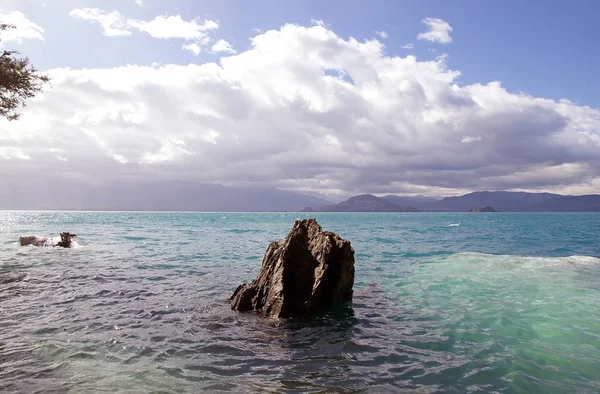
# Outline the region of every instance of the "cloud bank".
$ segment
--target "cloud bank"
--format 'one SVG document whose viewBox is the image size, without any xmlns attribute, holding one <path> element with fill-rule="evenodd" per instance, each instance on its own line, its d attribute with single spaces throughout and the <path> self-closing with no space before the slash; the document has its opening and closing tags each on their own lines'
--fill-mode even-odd
<svg viewBox="0 0 600 394">
<path fill-rule="evenodd" d="M 600 191 L 600 111 L 564 100 L 558 101 L 507 92 L 499 82 L 459 85 L 460 72 L 448 68 L 444 56 L 432 61 L 419 60 L 413 56 L 392 57 L 385 54 L 383 44 L 377 40 L 360 41 L 342 38 L 323 24 L 306 27 L 291 24 L 255 35 L 248 50 L 221 58 L 219 63 L 153 66 L 126 66 L 110 69 L 52 69 L 53 87 L 29 102 L 19 122 L 0 122 L 0 176 L 34 177 L 51 171 L 59 176 L 103 182 L 118 180 L 176 179 L 231 184 L 250 184 L 300 190 L 387 193 L 449 194 L 477 189 L 541 189 L 589 192 Z M 110 21 L 107 28 L 121 31 L 125 27 Z"/>
</svg>

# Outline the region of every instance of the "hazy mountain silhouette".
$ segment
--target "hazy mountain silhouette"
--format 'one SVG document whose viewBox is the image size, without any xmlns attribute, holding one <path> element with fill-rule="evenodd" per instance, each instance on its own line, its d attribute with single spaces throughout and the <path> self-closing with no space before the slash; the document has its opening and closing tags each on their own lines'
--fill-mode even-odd
<svg viewBox="0 0 600 394">
<path fill-rule="evenodd" d="M 78 181 L 56 181 L 42 184 L 22 181 L 15 183 L 13 187 L 0 189 L 0 209 L 33 210 L 104 210 L 149 211 L 239 211 L 244 212 L 297 211 L 307 206 L 322 206 L 331 203 L 324 199 L 295 192 L 269 188 L 243 187 L 232 187 L 214 184 L 201 184 L 177 181 L 132 183 L 121 182 L 100 186 L 94 186 Z"/>
<path fill-rule="evenodd" d="M 370 195 L 362 195 L 353 197 L 339 204 L 331 204 L 319 207 L 314 207 L 309 211 L 344 212 L 410 212 L 414 211 L 429 212 L 468 212 L 473 209 L 489 206 L 500 212 L 549 212 L 600 211 L 600 195 L 567 196 L 558 194 L 542 193 L 508 192 L 504 191 L 492 192 L 483 191 L 471 193 L 460 196 L 443 198 L 438 200 L 430 197 L 408 197 L 389 195 L 382 197 L 377 197 Z M 382 200 L 386 201 L 390 204 L 383 203 Z"/>
<path fill-rule="evenodd" d="M 107 185 L 95 186 L 83 181 L 58 178 L 16 179 L 7 179 L 0 191 L 0 209 L 31 210 L 120 210 L 143 211 L 229 211 L 252 212 L 298 211 L 311 206 L 313 211 L 350 212 L 401 212 L 422 211 L 445 212 L 466 212 L 477 207 L 490 206 L 501 212 L 551 212 L 600 211 L 600 195 L 589 195 L 575 196 L 546 193 L 508 192 L 504 191 L 470 193 L 466 195 L 437 199 L 430 197 L 409 197 L 389 195 L 384 197 L 378 197 L 368 194 L 351 197 L 337 205 L 317 196 L 272 188 L 238 187 L 177 181 L 149 182 L 118 182 Z"/>
<path fill-rule="evenodd" d="M 398 206 L 413 207 L 421 206 L 421 205 L 434 202 L 439 201 L 439 198 L 433 197 L 428 197 L 420 196 L 410 197 L 391 195 L 388 195 L 381 197 L 387 200 Z"/>
<path fill-rule="evenodd" d="M 421 211 L 442 211 L 457 212 L 468 211 L 474 207 L 491 206 L 498 211 L 503 212 L 547 212 L 554 211 L 558 212 L 571 211 L 600 211 L 600 195 L 569 196 L 549 193 L 535 193 L 515 192 L 498 191 L 494 192 L 476 192 L 456 197 L 447 197 L 435 202 L 416 205 Z"/>
<path fill-rule="evenodd" d="M 417 208 L 405 206 L 403 207 L 393 203 L 387 199 L 368 194 L 355 196 L 337 204 L 331 204 L 319 207 L 314 207 L 306 208 L 305 211 L 334 212 L 416 212 Z"/>
</svg>

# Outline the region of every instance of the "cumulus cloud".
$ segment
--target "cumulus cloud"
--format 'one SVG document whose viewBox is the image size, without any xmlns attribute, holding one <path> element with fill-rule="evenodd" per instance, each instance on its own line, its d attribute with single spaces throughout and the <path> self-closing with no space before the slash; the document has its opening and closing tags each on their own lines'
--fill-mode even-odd
<svg viewBox="0 0 600 394">
<path fill-rule="evenodd" d="M 197 43 L 187 43 L 189 44 L 184 44 L 182 47 L 182 49 L 188 51 L 194 55 L 197 56 L 200 54 L 201 50 L 201 46 Z"/>
<path fill-rule="evenodd" d="M 132 29 L 149 34 L 151 37 L 159 39 L 181 39 L 190 42 L 183 45 L 183 49 L 191 52 L 197 55 L 200 53 L 201 48 L 206 46 L 212 41 L 208 33 L 219 28 L 218 22 L 211 20 L 200 21 L 196 19 L 189 21 L 184 20 L 180 15 L 160 15 L 149 21 L 139 20 L 125 17 L 117 11 L 108 12 L 93 8 L 82 8 L 71 10 L 70 15 L 76 19 L 94 22 L 101 25 L 106 36 L 130 36 L 132 33 Z"/>
<path fill-rule="evenodd" d="M 150 21 L 145 21 L 130 19 L 127 22 L 128 25 L 148 34 L 155 38 L 164 39 L 169 39 L 178 38 L 188 40 L 204 40 L 207 36 L 206 32 L 210 30 L 214 30 L 219 27 L 218 23 L 211 20 L 207 20 L 200 24 L 197 20 L 186 21 L 182 19 L 180 15 L 174 16 L 158 16 Z"/>
<path fill-rule="evenodd" d="M 414 48 L 414 44 L 410 43 L 408 44 L 407 44 L 403 46 L 402 47 L 402 48 L 407 49 L 412 49 Z"/>
<path fill-rule="evenodd" d="M 38 40 L 44 40 L 44 29 L 40 26 L 28 19 L 25 14 L 19 11 L 14 11 L 7 13 L 0 13 L 0 22 L 6 24 L 12 25 L 15 27 L 2 32 L 2 40 L 0 43 L 0 48 L 4 42 L 5 43 L 12 42 L 21 43 L 25 40 L 31 39 Z"/>
<path fill-rule="evenodd" d="M 103 28 L 103 32 L 105 36 L 113 37 L 118 36 L 130 36 L 131 34 L 130 27 L 123 16 L 117 11 L 107 12 L 93 8 L 82 8 L 80 9 L 75 9 L 70 12 L 70 16 L 80 20 L 88 21 L 98 23 Z"/>
<path fill-rule="evenodd" d="M 238 52 L 231 46 L 231 45 L 228 41 L 221 39 L 220 39 L 211 48 L 213 52 L 221 52 L 234 54 Z"/>
<path fill-rule="evenodd" d="M 425 40 L 439 43 L 443 44 L 447 44 L 452 42 L 452 38 L 450 34 L 453 30 L 452 26 L 447 22 L 439 18 L 433 18 L 429 17 L 422 20 L 422 24 L 423 23 L 428 26 L 428 31 L 423 33 L 418 34 L 417 38 L 420 40 Z"/>
<path fill-rule="evenodd" d="M 0 146 L 12 148 L 0 151 L 0 174 L 33 175 L 47 169 L 99 182 L 120 179 L 177 179 L 230 184 L 250 184 L 300 190 L 387 193 L 443 194 L 476 189 L 544 188 L 554 190 L 567 187 L 583 189 L 600 185 L 600 111 L 564 100 L 558 101 L 512 93 L 497 83 L 459 85 L 460 72 L 448 68 L 443 58 L 420 62 L 415 56 L 397 57 L 385 55 L 383 45 L 377 40 L 344 39 L 323 25 L 305 27 L 290 24 L 252 37 L 250 49 L 222 58 L 219 63 L 179 65 L 127 66 L 109 69 L 52 69 L 53 87 L 29 102 L 19 122 L 1 122 Z M 61 152 L 50 151 L 49 147 L 60 147 Z"/>
</svg>

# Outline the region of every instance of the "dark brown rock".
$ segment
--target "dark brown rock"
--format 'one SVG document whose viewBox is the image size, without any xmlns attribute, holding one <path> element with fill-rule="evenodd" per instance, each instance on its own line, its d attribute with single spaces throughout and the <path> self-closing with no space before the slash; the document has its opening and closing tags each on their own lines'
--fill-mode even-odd
<svg viewBox="0 0 600 394">
<path fill-rule="evenodd" d="M 74 238 L 78 237 L 74 234 L 70 234 L 69 232 L 62 232 L 61 234 L 60 232 L 61 240 L 56 246 L 67 248 L 71 248 L 73 239 Z"/>
<path fill-rule="evenodd" d="M 296 220 L 292 229 L 285 239 L 270 244 L 266 251 L 258 277 L 249 284 L 239 285 L 230 299 L 232 309 L 239 311 L 253 310 L 272 317 L 281 318 L 309 315 L 352 300 L 354 279 L 354 251 L 349 241 L 343 239 L 333 232 L 324 232 L 315 219 Z"/>
</svg>

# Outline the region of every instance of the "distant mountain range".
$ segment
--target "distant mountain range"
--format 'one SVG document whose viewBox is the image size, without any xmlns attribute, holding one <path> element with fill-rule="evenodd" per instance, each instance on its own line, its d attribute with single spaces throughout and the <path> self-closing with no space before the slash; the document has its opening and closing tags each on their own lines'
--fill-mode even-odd
<svg viewBox="0 0 600 394">
<path fill-rule="evenodd" d="M 271 188 L 241 187 L 232 187 L 215 184 L 200 184 L 180 181 L 131 183 L 123 182 L 100 186 L 93 186 L 83 182 L 73 181 L 59 181 L 41 184 L 34 182 L 19 181 L 14 183 L 9 187 L 0 188 L 0 209 L 25 210 L 69 210 L 166 211 L 247 212 L 263 212 L 298 211 L 306 206 L 323 206 L 331 203 L 324 199 L 299 193 Z"/>
<path fill-rule="evenodd" d="M 44 182 L 20 179 L 6 182 L 0 190 L 0 209 L 27 210 L 92 210 L 147 211 L 266 212 L 397 212 L 464 212 L 481 210 L 482 207 L 490 207 L 499 212 L 559 212 L 600 211 L 600 195 L 571 196 L 545 193 L 501 192 L 475 192 L 461 196 L 438 199 L 430 197 L 407 197 L 391 195 L 380 197 L 367 194 L 352 197 L 345 201 L 335 204 L 314 194 L 310 195 L 272 188 L 238 187 L 177 181 L 155 182 L 122 182 L 96 186 L 81 181 L 49 180 Z"/>
<path fill-rule="evenodd" d="M 438 200 L 422 197 L 417 198 L 403 197 L 391 195 L 380 197 L 367 194 L 353 197 L 338 204 L 330 204 L 314 208 L 305 208 L 305 211 L 330 212 L 462 212 L 489 212 L 493 210 L 503 212 L 571 212 L 600 211 L 600 195 L 592 195 L 572 196 L 544 193 L 507 192 L 500 191 L 498 192 L 477 192 L 455 197 L 448 197 Z"/>
<path fill-rule="evenodd" d="M 351 197 L 347 200 L 337 204 L 330 204 L 316 208 L 307 207 L 302 211 L 307 212 L 312 212 L 316 211 L 323 212 L 417 212 L 416 208 L 409 206 L 400 206 L 387 199 L 368 194 Z"/>
<path fill-rule="evenodd" d="M 544 193 L 509 192 L 503 191 L 490 192 L 484 191 L 482 192 L 476 192 L 456 197 L 447 197 L 435 202 L 418 205 L 419 210 L 428 211 L 438 211 L 457 212 L 468 211 L 475 207 L 491 206 L 496 210 L 502 212 L 566 212 L 589 211 L 600 211 L 600 195 L 589 195 L 575 196 Z"/>
</svg>

